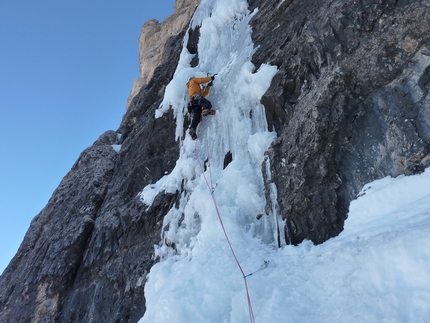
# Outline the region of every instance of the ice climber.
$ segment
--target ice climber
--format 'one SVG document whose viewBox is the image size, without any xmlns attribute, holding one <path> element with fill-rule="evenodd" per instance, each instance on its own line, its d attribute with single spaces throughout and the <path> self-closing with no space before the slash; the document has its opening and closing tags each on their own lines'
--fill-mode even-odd
<svg viewBox="0 0 430 323">
<path fill-rule="evenodd" d="M 193 140 L 197 139 L 196 129 L 200 121 L 202 116 L 213 115 L 215 114 L 215 110 L 212 110 L 212 105 L 210 101 L 205 98 L 209 93 L 210 88 L 213 84 L 213 80 L 215 79 L 215 75 L 210 76 L 199 78 L 190 78 L 186 85 L 188 89 L 188 95 L 190 99 L 188 109 L 189 113 L 193 113 L 193 118 L 191 124 L 189 132 Z"/>
</svg>

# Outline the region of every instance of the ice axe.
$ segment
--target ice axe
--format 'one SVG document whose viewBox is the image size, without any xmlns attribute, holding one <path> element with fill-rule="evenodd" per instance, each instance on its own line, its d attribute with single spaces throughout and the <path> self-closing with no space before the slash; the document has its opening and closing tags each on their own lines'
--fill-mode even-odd
<svg viewBox="0 0 430 323">
<path fill-rule="evenodd" d="M 208 78 L 210 75 L 212 78 L 212 80 L 206 85 L 208 86 L 212 86 L 213 85 L 213 81 L 215 77 L 218 73 L 216 73 L 212 75 L 209 73 L 207 73 Z"/>
</svg>

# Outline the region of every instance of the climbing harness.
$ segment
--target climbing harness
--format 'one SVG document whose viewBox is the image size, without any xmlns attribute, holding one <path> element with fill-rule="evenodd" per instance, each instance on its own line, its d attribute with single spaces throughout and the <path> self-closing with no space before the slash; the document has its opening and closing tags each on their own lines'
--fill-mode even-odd
<svg viewBox="0 0 430 323">
<path fill-rule="evenodd" d="M 215 189 L 212 184 L 212 175 L 210 170 L 211 183 L 210 184 L 205 174 L 204 168 L 201 160 L 198 155 L 197 146 L 197 140 L 193 152 L 194 152 L 198 161 L 203 177 L 206 183 L 212 198 L 214 205 L 219 221 L 232 254 L 241 273 L 244 280 L 245 288 L 246 292 L 249 311 L 250 321 L 252 323 L 256 323 L 254 315 L 248 286 L 247 281 L 247 277 L 248 277 L 265 268 L 267 268 L 269 261 L 264 261 L 264 262 L 259 269 L 247 275 L 245 274 L 235 253 L 229 238 L 225 229 L 217 203 L 214 195 Z M 209 148 L 208 153 L 209 155 Z"/>
</svg>

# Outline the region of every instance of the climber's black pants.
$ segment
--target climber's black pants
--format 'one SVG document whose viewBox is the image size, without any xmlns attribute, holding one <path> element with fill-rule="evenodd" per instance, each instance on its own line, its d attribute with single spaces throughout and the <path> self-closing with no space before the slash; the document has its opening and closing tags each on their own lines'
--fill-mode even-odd
<svg viewBox="0 0 430 323">
<path fill-rule="evenodd" d="M 190 128 L 194 128 L 196 130 L 197 127 L 201 119 L 201 115 L 202 109 L 211 109 L 212 105 L 210 101 L 205 98 L 201 96 L 198 98 L 192 99 L 192 109 L 193 117 L 192 122 Z"/>
<path fill-rule="evenodd" d="M 199 105 L 193 105 L 192 107 L 192 111 L 193 117 L 190 128 L 194 128 L 195 131 L 201 119 L 201 115 L 202 109 Z"/>
<path fill-rule="evenodd" d="M 202 109 L 211 109 L 212 107 L 212 105 L 210 101 L 205 98 L 201 96 L 199 96 L 201 97 L 197 99 L 197 104 L 201 106 Z"/>
</svg>

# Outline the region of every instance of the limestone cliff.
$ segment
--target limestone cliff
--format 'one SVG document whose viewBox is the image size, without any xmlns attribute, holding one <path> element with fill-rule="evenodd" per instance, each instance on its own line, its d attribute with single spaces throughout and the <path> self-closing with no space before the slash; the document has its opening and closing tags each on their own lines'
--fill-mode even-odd
<svg viewBox="0 0 430 323">
<path fill-rule="evenodd" d="M 248 0 L 250 10 L 258 9 L 251 21 L 256 50 L 252 60 L 256 66 L 266 63 L 278 66 L 278 71 L 262 100 L 270 129 L 276 131 L 278 138 L 269 150 L 267 156 L 271 169 L 271 177 L 266 172 L 267 194 L 273 181 L 276 185 L 279 211 L 287 225 L 279 230 L 278 244 L 288 243 L 297 244 L 306 239 L 321 243 L 339 233 L 347 216 L 349 203 L 366 182 L 389 175 L 418 173 L 430 164 L 429 150 L 430 132 L 430 9 L 428 1 L 400 0 L 321 1 L 317 0 Z M 181 192 L 158 195 L 149 209 L 142 203 L 137 195 L 146 185 L 153 183 L 172 170 L 179 155 L 179 147 L 174 135 L 175 121 L 171 112 L 155 120 L 154 113 L 162 99 L 165 88 L 174 74 L 185 35 L 189 31 L 187 49 L 198 59 L 198 28 L 188 31 L 188 25 L 198 0 L 177 0 L 175 14 L 162 23 L 151 21 L 144 25 L 140 39 L 140 61 L 141 77 L 136 82 L 119 129 L 106 132 L 90 147 L 84 151 L 54 193 L 47 205 L 34 219 L 18 252 L 0 278 L 0 322 L 137 322 L 145 310 L 144 286 L 147 274 L 153 264 L 153 245 L 159 242 L 163 217 L 176 202 Z M 268 202 L 267 213 L 272 211 Z"/>
<path fill-rule="evenodd" d="M 175 4 L 174 14 L 161 23 L 154 19 L 147 22 L 143 25 L 139 39 L 139 63 L 140 77 L 135 80 L 127 102 L 127 110 L 133 98 L 139 91 L 143 87 L 149 82 L 153 75 L 155 68 L 162 63 L 163 57 L 169 38 L 178 34 L 186 27 L 200 0 L 187 1 L 185 0 L 178 0 Z"/>
<path fill-rule="evenodd" d="M 173 76 L 182 46 L 186 28 L 174 29 L 175 20 L 169 17 L 171 31 L 167 32 L 160 64 L 155 69 L 149 83 L 138 91 L 131 101 L 118 130 L 105 132 L 91 147 L 84 151 L 53 194 L 47 205 L 34 219 L 17 253 L 0 278 L 0 322 L 137 322 L 145 311 L 144 284 L 146 276 L 153 263 L 153 245 L 159 242 L 160 226 L 164 215 L 175 202 L 175 195 L 165 195 L 156 198 L 150 210 L 143 205 L 138 196 L 143 187 L 156 181 L 173 168 L 178 157 L 179 149 L 172 130 L 173 116 L 169 115 L 154 120 L 154 111 L 160 104 L 165 87 Z M 177 7 L 183 8 L 187 2 L 177 1 Z M 179 24 L 185 25 L 181 17 Z"/>
<path fill-rule="evenodd" d="M 349 203 L 364 184 L 381 177 L 420 172 L 429 165 L 430 112 L 430 32 L 426 26 L 430 19 L 430 10 L 428 1 L 332 1 L 320 2 L 311 0 L 283 2 L 250 0 L 250 8 L 260 8 L 253 21 L 255 42 L 259 46 L 254 58 L 255 64 L 270 63 L 279 66 L 279 72 L 262 101 L 265 106 L 269 124 L 278 132 L 278 141 L 269 152 L 272 168 L 272 177 L 278 189 L 278 200 L 282 215 L 288 221 L 283 233 L 290 243 L 299 243 L 306 238 L 319 244 L 342 230 Z"/>
</svg>

